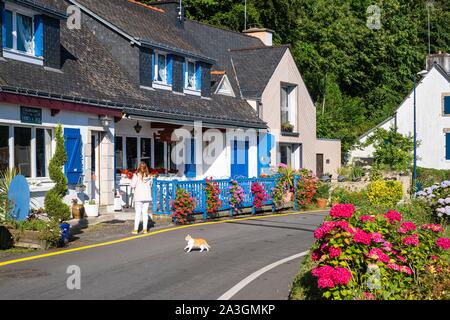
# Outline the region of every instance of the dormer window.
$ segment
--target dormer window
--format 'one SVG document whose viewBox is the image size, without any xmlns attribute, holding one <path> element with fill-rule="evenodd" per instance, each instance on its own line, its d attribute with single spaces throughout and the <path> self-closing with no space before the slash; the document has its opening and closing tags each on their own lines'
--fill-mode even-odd
<svg viewBox="0 0 450 320">
<path fill-rule="evenodd" d="M 159 89 L 172 90 L 172 65 L 173 55 L 164 53 L 155 50 L 153 60 L 154 58 L 154 70 L 153 87 Z"/>
<path fill-rule="evenodd" d="M 157 66 L 156 79 L 157 81 L 162 83 L 167 84 L 167 62 L 166 55 L 162 54 L 158 54 L 157 57 Z"/>
<path fill-rule="evenodd" d="M 196 88 L 195 84 L 196 84 L 195 64 L 195 62 L 189 61 L 188 61 L 187 62 L 187 63 L 186 82 L 185 89 L 195 90 Z"/>
<path fill-rule="evenodd" d="M 27 62 L 43 65 L 43 34 L 42 17 L 31 10 L 22 8 L 8 3 L 2 13 L 2 27 L 3 53 L 4 57 Z"/>
<path fill-rule="evenodd" d="M 201 74 L 201 64 L 192 60 L 186 59 L 185 66 L 185 73 L 184 80 L 185 78 L 184 92 L 190 94 L 197 95 L 201 95 L 201 81 L 202 83 Z"/>
</svg>

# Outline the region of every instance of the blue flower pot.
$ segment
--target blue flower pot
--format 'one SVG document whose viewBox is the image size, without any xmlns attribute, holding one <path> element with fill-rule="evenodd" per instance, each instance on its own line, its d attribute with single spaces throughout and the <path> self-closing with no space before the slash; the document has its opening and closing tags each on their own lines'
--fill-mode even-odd
<svg viewBox="0 0 450 320">
<path fill-rule="evenodd" d="M 62 223 L 61 225 L 60 223 L 61 234 L 60 245 L 63 246 L 67 243 L 68 243 L 70 235 L 70 224 L 66 223 Z"/>
</svg>

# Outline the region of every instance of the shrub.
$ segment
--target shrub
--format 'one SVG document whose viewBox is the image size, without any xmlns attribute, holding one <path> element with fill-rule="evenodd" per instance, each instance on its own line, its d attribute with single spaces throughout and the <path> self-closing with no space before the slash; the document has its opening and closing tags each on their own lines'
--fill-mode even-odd
<svg viewBox="0 0 450 320">
<path fill-rule="evenodd" d="M 221 207 L 222 206 L 222 202 L 219 198 L 220 194 L 220 191 L 218 183 L 212 181 L 212 178 L 208 179 L 206 179 L 206 184 L 205 188 L 206 196 L 206 205 L 207 213 L 208 213 L 212 214 L 217 212 Z"/>
<path fill-rule="evenodd" d="M 324 299 L 446 299 L 450 298 L 448 252 L 450 245 L 450 240 L 441 236 L 443 229 L 441 225 L 433 224 L 417 225 L 410 221 L 405 221 L 402 215 L 396 211 L 380 212 L 376 214 L 369 214 L 360 210 L 356 211 L 354 205 L 338 205 L 331 208 L 330 215 L 313 234 L 317 241 L 313 246 L 311 256 L 313 263 L 311 272 L 315 279 L 313 284 Z"/>
<path fill-rule="evenodd" d="M 278 174 L 279 176 L 278 181 L 284 185 L 289 191 L 293 191 L 294 185 L 294 180 L 295 172 L 292 168 L 287 166 L 287 165 L 280 163 L 278 166 Z"/>
<path fill-rule="evenodd" d="M 12 181 L 17 174 L 17 171 L 14 169 L 10 170 L 7 170 L 0 174 L 0 222 L 5 220 L 10 210 L 10 205 L 8 197 L 9 188 Z"/>
<path fill-rule="evenodd" d="M 400 181 L 384 181 L 378 180 L 370 183 L 367 188 L 367 196 L 369 200 L 372 205 L 377 205 L 394 206 L 402 199 L 403 195 L 403 187 Z"/>
<path fill-rule="evenodd" d="M 254 182 L 251 186 L 251 191 L 253 195 L 253 206 L 255 209 L 259 209 L 263 207 L 268 197 L 264 190 L 263 186 L 257 182 Z"/>
<path fill-rule="evenodd" d="M 276 185 L 272 190 L 271 196 L 276 208 L 280 208 L 284 206 L 285 204 L 285 198 L 287 189 L 285 185 L 282 181 L 279 180 Z"/>
<path fill-rule="evenodd" d="M 46 211 L 49 217 L 58 222 L 62 222 L 68 220 L 70 217 L 70 207 L 64 203 L 63 199 L 67 192 L 67 186 L 68 182 L 62 169 L 67 160 L 67 156 L 64 145 L 64 139 L 62 131 L 62 126 L 58 125 L 55 130 L 56 146 L 55 153 L 49 164 L 49 174 L 52 181 L 55 182 L 55 186 L 51 190 L 46 193 L 44 202 Z"/>
<path fill-rule="evenodd" d="M 316 188 L 317 178 L 312 176 L 311 173 L 307 175 L 302 175 L 301 179 L 298 180 L 297 183 L 296 198 L 295 200 L 298 208 L 305 208 L 311 205 L 316 195 Z"/>
<path fill-rule="evenodd" d="M 421 200 L 429 206 L 435 213 L 440 218 L 446 218 L 450 217 L 450 181 L 445 181 L 441 183 L 433 185 L 430 187 L 428 187 L 423 190 L 416 193 L 417 198 Z"/>
<path fill-rule="evenodd" d="M 241 206 L 245 199 L 245 195 L 244 191 L 241 186 L 239 186 L 238 182 L 235 180 L 231 180 L 231 186 L 229 190 L 230 194 L 230 206 L 233 211 L 234 214 L 238 214 Z"/>
<path fill-rule="evenodd" d="M 330 191 L 331 185 L 328 183 L 319 181 L 316 185 L 316 193 L 315 197 L 318 199 L 324 199 L 328 200 L 328 199 L 330 195 Z"/>
<path fill-rule="evenodd" d="M 437 183 L 440 183 L 445 181 L 446 180 L 450 180 L 450 170 L 443 170 L 424 168 L 418 167 L 417 170 L 417 180 L 419 184 L 423 187 L 429 187 Z"/>
<path fill-rule="evenodd" d="M 369 203 L 366 190 L 356 191 L 349 191 L 342 187 L 338 187 L 332 191 L 331 198 L 333 204 L 339 204 L 352 203 L 356 206 L 360 207 L 361 206 L 367 206 Z"/>
<path fill-rule="evenodd" d="M 192 197 L 190 193 L 185 190 L 179 187 L 176 191 L 176 198 L 172 202 L 172 216 L 177 224 L 184 224 L 188 222 L 188 218 L 194 211 L 196 207 L 196 199 Z"/>
</svg>

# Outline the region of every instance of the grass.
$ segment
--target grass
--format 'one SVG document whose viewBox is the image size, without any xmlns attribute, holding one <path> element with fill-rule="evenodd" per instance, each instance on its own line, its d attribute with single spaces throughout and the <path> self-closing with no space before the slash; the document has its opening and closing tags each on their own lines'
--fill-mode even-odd
<svg viewBox="0 0 450 320">
<path fill-rule="evenodd" d="M 300 270 L 294 281 L 291 292 L 290 296 L 290 300 L 315 300 L 320 298 L 320 294 L 317 288 L 316 281 L 311 272 L 312 264 L 311 255 L 307 255 L 300 265 Z"/>
</svg>

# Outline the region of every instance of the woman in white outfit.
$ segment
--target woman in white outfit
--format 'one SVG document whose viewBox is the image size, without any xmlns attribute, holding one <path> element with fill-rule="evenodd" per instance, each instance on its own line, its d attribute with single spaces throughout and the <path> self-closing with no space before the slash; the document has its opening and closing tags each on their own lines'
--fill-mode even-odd
<svg viewBox="0 0 450 320">
<path fill-rule="evenodd" d="M 148 211 L 150 203 L 152 199 L 151 191 L 152 187 L 152 181 L 153 177 L 150 175 L 149 170 L 145 162 L 141 162 L 138 167 L 136 174 L 132 178 L 131 186 L 134 191 L 135 218 L 133 234 L 138 234 L 139 225 L 142 215 L 143 221 L 143 232 L 144 234 L 148 233 Z"/>
</svg>

